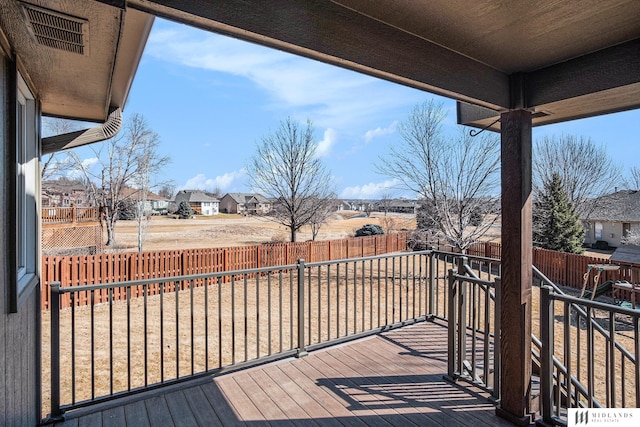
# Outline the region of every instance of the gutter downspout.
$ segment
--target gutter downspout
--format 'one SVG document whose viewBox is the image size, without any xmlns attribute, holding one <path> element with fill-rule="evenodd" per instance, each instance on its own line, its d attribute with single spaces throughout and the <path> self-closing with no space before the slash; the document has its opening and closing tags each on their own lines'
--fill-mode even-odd
<svg viewBox="0 0 640 427">
<path fill-rule="evenodd" d="M 113 137 L 122 129 L 122 113 L 121 108 L 113 109 L 104 123 L 95 127 L 83 130 L 42 138 L 41 150 L 42 154 L 48 154 L 63 150 L 69 149 L 92 143 L 103 141 Z"/>
</svg>

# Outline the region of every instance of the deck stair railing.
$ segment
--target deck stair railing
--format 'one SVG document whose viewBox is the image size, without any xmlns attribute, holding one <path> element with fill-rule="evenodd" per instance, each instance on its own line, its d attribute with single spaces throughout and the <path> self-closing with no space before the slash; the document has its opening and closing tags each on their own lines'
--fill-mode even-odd
<svg viewBox="0 0 640 427">
<path fill-rule="evenodd" d="M 567 295 L 537 271 L 533 271 L 542 281 L 540 303 L 540 340 L 533 342 L 540 356 L 541 372 L 541 400 L 543 420 L 548 424 L 567 425 L 567 409 L 572 408 L 620 408 L 639 407 L 640 401 L 640 311 Z"/>
<path fill-rule="evenodd" d="M 448 371 L 446 379 L 450 381 L 464 380 L 491 393 L 492 397 L 497 400 L 500 395 L 500 333 L 500 309 L 499 304 L 500 278 L 481 279 L 471 267 L 467 256 L 460 256 L 457 260 L 457 269 L 450 269 L 448 275 L 449 298 L 448 341 Z M 496 260 L 479 259 L 486 263 L 491 262 L 495 264 Z M 476 257 L 475 262 L 479 261 Z"/>
<path fill-rule="evenodd" d="M 540 286 L 539 312 L 534 314 L 534 325 L 539 324 L 539 337 L 532 333 L 532 361 L 536 380 L 539 372 L 539 396 L 538 400 L 544 422 L 551 425 L 567 425 L 567 408 L 608 407 L 639 407 L 640 400 L 640 311 L 566 295 L 563 290 L 533 266 L 534 276 Z M 473 258 L 455 255 L 456 269 L 449 269 L 448 304 L 449 351 L 447 379 L 454 381 L 464 380 L 491 392 L 494 399 L 500 398 L 500 359 L 499 332 L 500 328 L 499 307 L 500 278 L 487 274 L 486 279 L 480 279 L 477 273 L 491 268 L 472 269 Z M 487 263 L 499 264 L 499 260 L 485 259 Z"/>
</svg>

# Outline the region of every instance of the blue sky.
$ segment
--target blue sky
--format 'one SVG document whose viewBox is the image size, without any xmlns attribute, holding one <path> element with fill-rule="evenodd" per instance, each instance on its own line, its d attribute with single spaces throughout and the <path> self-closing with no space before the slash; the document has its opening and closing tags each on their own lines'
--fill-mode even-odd
<svg viewBox="0 0 640 427">
<path fill-rule="evenodd" d="M 244 168 L 261 138 L 276 129 L 281 121 L 289 116 L 303 123 L 309 118 L 313 123 L 319 152 L 333 177 L 336 193 L 342 198 L 377 198 L 384 193 L 412 196 L 394 188 L 394 182 L 376 172 L 375 165 L 378 158 L 386 153 L 388 146 L 401 140 L 395 128 L 414 105 L 430 98 L 434 95 L 274 50 L 157 19 L 153 28 L 125 109 L 125 116 L 134 112 L 142 114 L 161 139 L 161 151 L 172 159 L 163 178 L 172 180 L 178 189 L 220 190 L 224 193 L 249 191 Z M 545 135 L 575 134 L 590 137 L 598 144 L 604 145 L 612 157 L 625 171 L 632 166 L 640 166 L 640 110 L 536 128 L 533 140 Z M 446 126 L 452 133 L 457 128 L 454 101 L 440 97 L 449 113 Z"/>
</svg>

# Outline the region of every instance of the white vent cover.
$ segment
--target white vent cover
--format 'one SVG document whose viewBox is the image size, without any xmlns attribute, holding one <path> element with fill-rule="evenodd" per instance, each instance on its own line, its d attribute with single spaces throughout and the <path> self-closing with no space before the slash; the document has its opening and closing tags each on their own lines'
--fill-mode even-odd
<svg viewBox="0 0 640 427">
<path fill-rule="evenodd" d="M 38 43 L 48 47 L 82 55 L 86 53 L 87 20 L 75 17 L 34 5 L 23 3 L 29 28 Z"/>
</svg>

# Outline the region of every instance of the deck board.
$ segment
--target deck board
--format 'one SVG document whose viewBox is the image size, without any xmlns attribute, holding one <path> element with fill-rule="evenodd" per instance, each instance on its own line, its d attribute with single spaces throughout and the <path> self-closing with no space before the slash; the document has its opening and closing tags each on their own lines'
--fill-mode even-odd
<svg viewBox="0 0 640 427">
<path fill-rule="evenodd" d="M 145 404 L 149 418 L 149 422 L 152 427 L 160 427 L 165 426 L 169 427 L 174 425 L 173 420 L 165 399 L 164 396 L 157 396 L 145 400 Z"/>
<path fill-rule="evenodd" d="M 495 409 L 488 399 L 488 394 L 467 384 L 452 384 L 443 380 L 447 365 L 447 331 L 445 322 L 436 321 L 417 324 L 312 352 L 302 359 L 290 358 L 219 376 L 184 384 L 181 388 L 165 392 L 160 389 L 147 397 L 143 394 L 113 402 L 112 408 L 89 414 L 87 407 L 82 414 L 67 414 L 68 420 L 55 426 L 112 425 L 121 422 L 129 426 L 215 426 L 248 427 L 274 426 L 367 427 L 420 426 L 507 426 L 511 424 L 495 415 Z"/>
<path fill-rule="evenodd" d="M 124 407 L 125 413 L 126 425 L 133 426 L 150 427 L 148 416 L 145 404 L 143 401 L 138 401 L 127 405 Z"/>
<path fill-rule="evenodd" d="M 224 424 L 219 420 L 218 416 L 200 387 L 192 387 L 184 390 L 184 395 L 199 426 L 209 426 L 214 427 L 218 426 L 222 427 Z"/>
<path fill-rule="evenodd" d="M 189 406 L 185 397 L 182 391 L 176 391 L 166 395 L 165 399 L 173 421 L 176 426 L 185 427 L 198 427 L 198 423 L 194 415 L 192 410 Z"/>
</svg>

